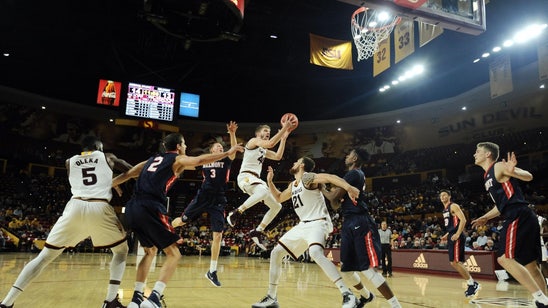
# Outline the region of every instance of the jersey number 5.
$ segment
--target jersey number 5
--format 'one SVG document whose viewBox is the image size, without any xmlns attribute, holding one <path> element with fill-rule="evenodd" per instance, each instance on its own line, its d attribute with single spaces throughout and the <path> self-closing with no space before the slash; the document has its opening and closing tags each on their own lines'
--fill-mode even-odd
<svg viewBox="0 0 548 308">
<path fill-rule="evenodd" d="M 83 168 L 82 170 L 82 174 L 83 184 L 87 186 L 89 186 L 93 185 L 97 183 L 97 175 L 94 173 L 93 172 L 95 171 L 95 167 L 91 167 L 87 168 Z"/>
</svg>

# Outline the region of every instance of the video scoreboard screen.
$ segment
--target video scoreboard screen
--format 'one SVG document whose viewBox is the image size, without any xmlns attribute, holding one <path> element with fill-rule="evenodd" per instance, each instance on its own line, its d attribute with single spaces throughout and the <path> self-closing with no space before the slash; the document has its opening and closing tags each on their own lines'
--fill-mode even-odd
<svg viewBox="0 0 548 308">
<path fill-rule="evenodd" d="M 145 118 L 154 120 L 173 121 L 175 109 L 175 94 L 174 90 L 170 89 L 153 86 L 134 83 L 129 83 L 126 102 L 125 115 L 129 116 Z"/>
</svg>

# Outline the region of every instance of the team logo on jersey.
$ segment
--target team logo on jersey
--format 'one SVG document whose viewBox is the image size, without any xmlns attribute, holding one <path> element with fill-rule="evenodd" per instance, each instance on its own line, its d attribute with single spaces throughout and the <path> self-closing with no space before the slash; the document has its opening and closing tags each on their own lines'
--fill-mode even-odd
<svg viewBox="0 0 548 308">
<path fill-rule="evenodd" d="M 420 253 L 420 254 L 414 262 L 413 265 L 414 268 L 420 268 L 424 269 L 428 268 L 428 265 L 423 254 L 424 253 Z"/>
<path fill-rule="evenodd" d="M 469 259 L 464 262 L 464 267 L 470 272 L 480 273 L 481 271 L 481 267 L 480 267 L 475 259 L 476 258 L 472 255 Z"/>
</svg>

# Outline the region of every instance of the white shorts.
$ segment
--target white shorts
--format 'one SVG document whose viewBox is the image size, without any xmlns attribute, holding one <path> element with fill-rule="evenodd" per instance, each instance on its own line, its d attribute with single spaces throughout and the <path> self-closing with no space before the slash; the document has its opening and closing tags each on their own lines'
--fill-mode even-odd
<svg viewBox="0 0 548 308">
<path fill-rule="evenodd" d="M 324 249 L 327 238 L 333 230 L 333 224 L 327 220 L 316 220 L 309 222 L 301 222 L 283 235 L 278 242 L 283 247 L 291 254 L 293 258 L 297 258 L 305 252 L 311 244 L 320 244 Z"/>
<path fill-rule="evenodd" d="M 547 244 L 541 246 L 541 248 L 542 257 L 541 261 L 544 262 L 548 261 L 548 250 L 546 246 L 546 245 Z"/>
<path fill-rule="evenodd" d="M 243 191 L 248 194 L 252 194 L 251 193 L 249 188 L 252 186 L 259 185 L 265 185 L 268 191 L 268 188 L 269 190 L 267 183 L 261 179 L 250 173 L 245 172 L 241 172 L 237 177 L 237 181 L 239 188 Z"/>
<path fill-rule="evenodd" d="M 75 199 L 70 199 L 67 204 L 62 215 L 57 221 L 51 230 L 46 240 L 46 244 L 56 247 L 73 247 L 90 236 L 94 247 L 107 247 L 124 239 L 126 235 L 122 225 L 118 219 L 112 206 L 106 202 L 94 202 Z"/>
</svg>

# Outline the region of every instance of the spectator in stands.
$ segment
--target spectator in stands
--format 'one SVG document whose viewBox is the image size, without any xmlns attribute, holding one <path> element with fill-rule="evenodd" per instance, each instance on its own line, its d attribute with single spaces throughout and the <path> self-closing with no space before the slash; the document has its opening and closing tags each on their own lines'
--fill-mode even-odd
<svg viewBox="0 0 548 308">
<path fill-rule="evenodd" d="M 488 239 L 486 244 L 484 248 L 485 251 L 496 251 L 496 246 L 495 248 L 494 241 L 492 239 Z"/>
<path fill-rule="evenodd" d="M 486 236 L 486 232 L 482 230 L 483 231 L 480 231 L 478 236 L 476 240 L 478 245 L 482 247 L 483 247 L 487 244 L 488 236 Z"/>
</svg>

